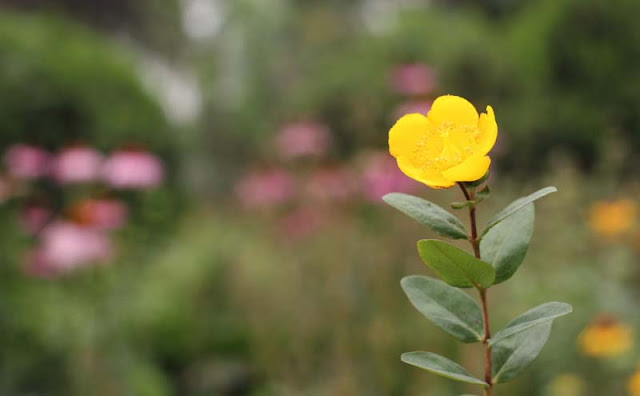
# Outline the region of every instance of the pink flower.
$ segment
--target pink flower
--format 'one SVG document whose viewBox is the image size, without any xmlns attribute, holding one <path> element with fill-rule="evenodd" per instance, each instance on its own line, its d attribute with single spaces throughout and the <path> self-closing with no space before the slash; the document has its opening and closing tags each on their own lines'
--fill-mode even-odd
<svg viewBox="0 0 640 396">
<path fill-rule="evenodd" d="M 144 151 L 134 150 L 121 150 L 114 153 L 103 163 L 102 174 L 104 181 L 115 188 L 124 189 L 145 189 L 154 187 L 160 184 L 164 178 L 164 168 L 163 164 L 159 158 L 152 154 Z"/>
<path fill-rule="evenodd" d="M 317 170 L 308 177 L 305 192 L 308 197 L 312 200 L 325 202 L 345 200 L 353 196 L 357 189 L 357 186 L 355 182 L 356 178 L 346 168 L 332 167 Z"/>
<path fill-rule="evenodd" d="M 45 175 L 48 170 L 49 154 L 45 151 L 37 147 L 23 144 L 18 144 L 9 148 L 5 155 L 5 161 L 9 174 L 15 178 L 24 179 L 34 179 Z"/>
<path fill-rule="evenodd" d="M 398 93 L 405 95 L 424 95 L 432 92 L 435 87 L 435 74 L 433 69 L 423 64 L 415 63 L 396 66 L 392 71 L 390 80 L 392 88 Z"/>
<path fill-rule="evenodd" d="M 26 268 L 27 272 L 36 275 L 44 276 L 64 273 L 100 260 L 105 260 L 110 256 L 112 248 L 111 243 L 107 236 L 101 232 L 82 227 L 73 223 L 60 221 L 47 226 L 41 234 L 40 246 L 27 257 Z"/>
<path fill-rule="evenodd" d="M 381 197 L 388 193 L 394 192 L 411 193 L 417 191 L 420 185 L 416 182 L 404 175 L 397 166 L 395 159 L 385 152 L 377 152 L 368 156 L 364 162 L 363 168 L 362 184 L 362 192 L 365 198 L 374 202 L 380 202 Z"/>
<path fill-rule="evenodd" d="M 283 127 L 277 136 L 275 142 L 277 150 L 283 159 L 289 159 L 308 156 L 320 157 L 326 153 L 330 144 L 330 133 L 328 128 L 324 124 L 309 122 L 287 124 Z"/>
<path fill-rule="evenodd" d="M 235 189 L 236 196 L 245 208 L 257 208 L 274 206 L 286 202 L 293 196 L 294 188 L 294 182 L 292 177 L 287 171 L 275 169 L 273 170 L 264 170 L 251 173 L 238 182 Z"/>
<path fill-rule="evenodd" d="M 294 210 L 286 215 L 281 221 L 280 225 L 282 232 L 286 238 L 294 240 L 310 235 L 320 227 L 321 227 L 324 219 L 315 208 L 307 207 L 303 207 Z"/>
<path fill-rule="evenodd" d="M 96 230 L 115 230 L 121 228 L 127 223 L 128 213 L 128 208 L 123 202 L 113 199 L 87 199 L 75 205 L 71 208 L 72 216 L 78 223 Z"/>
<path fill-rule="evenodd" d="M 40 231 L 46 224 L 49 221 L 52 214 L 48 208 L 40 206 L 27 206 L 20 211 L 19 218 L 19 227 L 28 235 L 33 235 Z"/>
<path fill-rule="evenodd" d="M 432 101 L 428 100 L 415 100 L 402 103 L 398 106 L 396 108 L 393 113 L 393 119 L 398 119 L 407 114 L 417 113 L 421 114 L 426 115 L 430 109 L 432 105 Z"/>
<path fill-rule="evenodd" d="M 103 156 L 97 151 L 87 147 L 73 147 L 65 149 L 55 156 L 51 165 L 51 176 L 58 182 L 62 184 L 71 183 L 85 183 L 94 181 L 99 178 Z"/>
</svg>

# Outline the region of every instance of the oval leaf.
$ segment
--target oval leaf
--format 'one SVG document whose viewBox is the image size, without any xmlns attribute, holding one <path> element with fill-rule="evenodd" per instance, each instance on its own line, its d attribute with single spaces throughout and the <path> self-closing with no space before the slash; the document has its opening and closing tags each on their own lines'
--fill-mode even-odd
<svg viewBox="0 0 640 396">
<path fill-rule="evenodd" d="M 550 186 L 539 190 L 527 196 L 518 199 L 514 201 L 490 220 L 481 235 L 481 237 L 485 235 L 489 230 L 505 219 L 518 211 L 523 208 L 528 204 L 532 202 L 549 194 L 557 191 L 557 187 Z"/>
<path fill-rule="evenodd" d="M 503 339 L 532 327 L 570 313 L 572 312 L 572 306 L 568 304 L 560 302 L 548 302 L 533 308 L 527 311 L 510 322 L 509 322 L 505 328 L 494 335 L 490 341 L 490 345 L 497 343 Z"/>
<path fill-rule="evenodd" d="M 472 298 L 464 292 L 435 279 L 424 276 L 413 275 L 402 279 L 401 285 L 413 306 L 429 320 L 434 324 L 461 341 L 468 343 L 482 341 L 482 314 L 480 308 Z"/>
<path fill-rule="evenodd" d="M 534 206 L 531 202 L 517 212 L 494 227 L 482 238 L 480 245 L 481 253 L 481 257 L 495 268 L 496 274 L 494 284 L 500 283 L 508 279 L 514 274 L 521 264 L 527 252 L 533 231 L 535 214 Z"/>
<path fill-rule="evenodd" d="M 547 321 L 503 339 L 495 343 L 492 347 L 492 361 L 493 383 L 502 383 L 510 381 L 526 368 L 538 355 L 548 339 L 553 321 Z"/>
<path fill-rule="evenodd" d="M 406 363 L 423 369 L 437 375 L 461 382 L 482 385 L 488 385 L 483 381 L 474 377 L 458 364 L 446 358 L 436 354 L 428 352 L 418 352 L 410 352 L 402 354 L 401 360 Z"/>
<path fill-rule="evenodd" d="M 391 193 L 384 196 L 383 200 L 390 205 L 416 220 L 420 223 L 430 228 L 435 232 L 441 235 L 455 239 L 467 239 L 467 234 L 463 225 L 458 218 L 439 206 L 428 201 L 414 196 L 400 193 Z"/>
<path fill-rule="evenodd" d="M 493 284 L 495 277 L 495 270 L 491 265 L 448 243 L 437 240 L 420 240 L 417 244 L 419 253 L 423 261 L 446 282 L 452 286 L 465 288 L 474 286 L 478 288 L 487 288 Z"/>
</svg>

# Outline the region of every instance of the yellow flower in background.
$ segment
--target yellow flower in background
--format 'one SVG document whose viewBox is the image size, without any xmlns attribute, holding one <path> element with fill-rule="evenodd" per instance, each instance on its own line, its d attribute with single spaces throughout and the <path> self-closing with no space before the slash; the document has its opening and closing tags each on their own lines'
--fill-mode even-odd
<svg viewBox="0 0 640 396">
<path fill-rule="evenodd" d="M 602 315 L 592 322 L 588 327 L 583 330 L 578 339 L 578 343 L 581 350 L 585 355 L 596 357 L 615 357 L 629 350 L 633 345 L 633 332 L 631 327 L 608 315 Z"/>
<path fill-rule="evenodd" d="M 633 396 L 640 396 L 640 366 L 635 372 L 629 379 L 628 383 L 627 384 L 627 389 L 630 395 Z"/>
<path fill-rule="evenodd" d="M 448 188 L 462 181 L 475 181 L 483 177 L 488 170 L 491 162 L 487 154 L 494 146 L 497 136 L 497 125 L 492 107 L 487 105 L 487 113 L 478 114 L 474 106 L 466 100 L 457 96 L 447 95 L 437 98 L 426 116 L 416 113 L 406 115 L 399 119 L 389 132 L 389 147 L 391 155 L 396 158 L 399 168 L 408 176 L 433 188 Z"/>
<path fill-rule="evenodd" d="M 605 202 L 605 201 L 593 203 L 589 213 L 589 225 L 593 232 L 603 237 L 612 239 L 623 235 L 632 230 L 635 223 L 635 219 L 637 214 L 637 206 L 635 202 L 629 199 L 621 199 L 613 201 Z"/>
<path fill-rule="evenodd" d="M 549 396 L 583 396 L 585 392 L 585 385 L 583 380 L 579 377 L 575 375 L 571 374 L 561 374 L 556 376 L 549 385 L 548 392 Z"/>
</svg>

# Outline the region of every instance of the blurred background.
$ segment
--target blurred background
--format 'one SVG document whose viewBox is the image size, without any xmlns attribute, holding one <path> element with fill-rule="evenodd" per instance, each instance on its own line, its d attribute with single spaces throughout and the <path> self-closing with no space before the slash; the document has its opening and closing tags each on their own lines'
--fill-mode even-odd
<svg viewBox="0 0 640 396">
<path fill-rule="evenodd" d="M 404 275 L 429 273 L 415 252 L 415 241 L 433 234 L 381 202 L 380 197 L 391 190 L 416 194 L 445 206 L 461 197 L 456 189 L 433 191 L 402 176 L 386 150 L 388 129 L 399 116 L 412 112 L 426 113 L 435 97 L 448 93 L 467 97 L 480 109 L 493 105 L 501 132 L 493 154 L 491 185 L 494 194 L 480 209 L 481 223 L 513 199 L 547 185 L 557 185 L 559 192 L 539 202 L 533 244 L 522 268 L 511 281 L 491 290 L 494 331 L 521 312 L 550 299 L 572 303 L 575 314 L 557 321 L 549 343 L 527 373 L 500 389 L 498 394 L 531 396 L 640 395 L 638 332 L 640 324 L 640 228 L 638 222 L 640 127 L 640 3 L 636 0 L 117 0 L 0 0 L 0 250 L 0 395 L 318 395 L 453 395 L 480 391 L 435 377 L 398 361 L 402 351 L 427 350 L 446 355 L 478 375 L 482 364 L 477 346 L 462 346 L 431 324 L 412 308 L 398 285 Z"/>
</svg>

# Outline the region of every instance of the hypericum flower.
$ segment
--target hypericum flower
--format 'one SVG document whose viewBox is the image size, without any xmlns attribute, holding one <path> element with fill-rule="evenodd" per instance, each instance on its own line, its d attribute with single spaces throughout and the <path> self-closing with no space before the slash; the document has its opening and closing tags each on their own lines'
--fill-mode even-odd
<svg viewBox="0 0 640 396">
<path fill-rule="evenodd" d="M 396 158 L 399 168 L 408 176 L 433 188 L 450 188 L 457 182 L 478 180 L 484 176 L 488 170 L 491 162 L 487 154 L 494 145 L 497 137 L 497 125 L 492 107 L 487 105 L 487 112 L 479 116 L 473 105 L 459 96 L 446 95 L 436 99 L 427 115 L 417 114 L 409 114 L 399 119 L 389 132 L 389 152 Z"/>
<path fill-rule="evenodd" d="M 603 237 L 613 239 L 623 235 L 631 230 L 634 225 L 637 212 L 637 206 L 635 202 L 629 199 L 618 199 L 620 200 L 596 202 L 591 208 L 589 212 L 589 225 L 593 232 Z"/>
<path fill-rule="evenodd" d="M 578 339 L 579 346 L 582 352 L 586 355 L 594 357 L 615 357 L 629 350 L 633 344 L 633 333 L 632 328 L 609 315 L 602 315 L 594 320 L 588 327 L 583 330 Z"/>
<path fill-rule="evenodd" d="M 585 384 L 583 380 L 579 377 L 573 374 L 560 374 L 553 379 L 549 385 L 549 396 L 580 396 L 584 395 L 585 389 Z"/>
<path fill-rule="evenodd" d="M 630 395 L 633 396 L 640 396 L 640 365 L 629 379 L 628 383 L 627 384 L 627 389 Z"/>
</svg>

